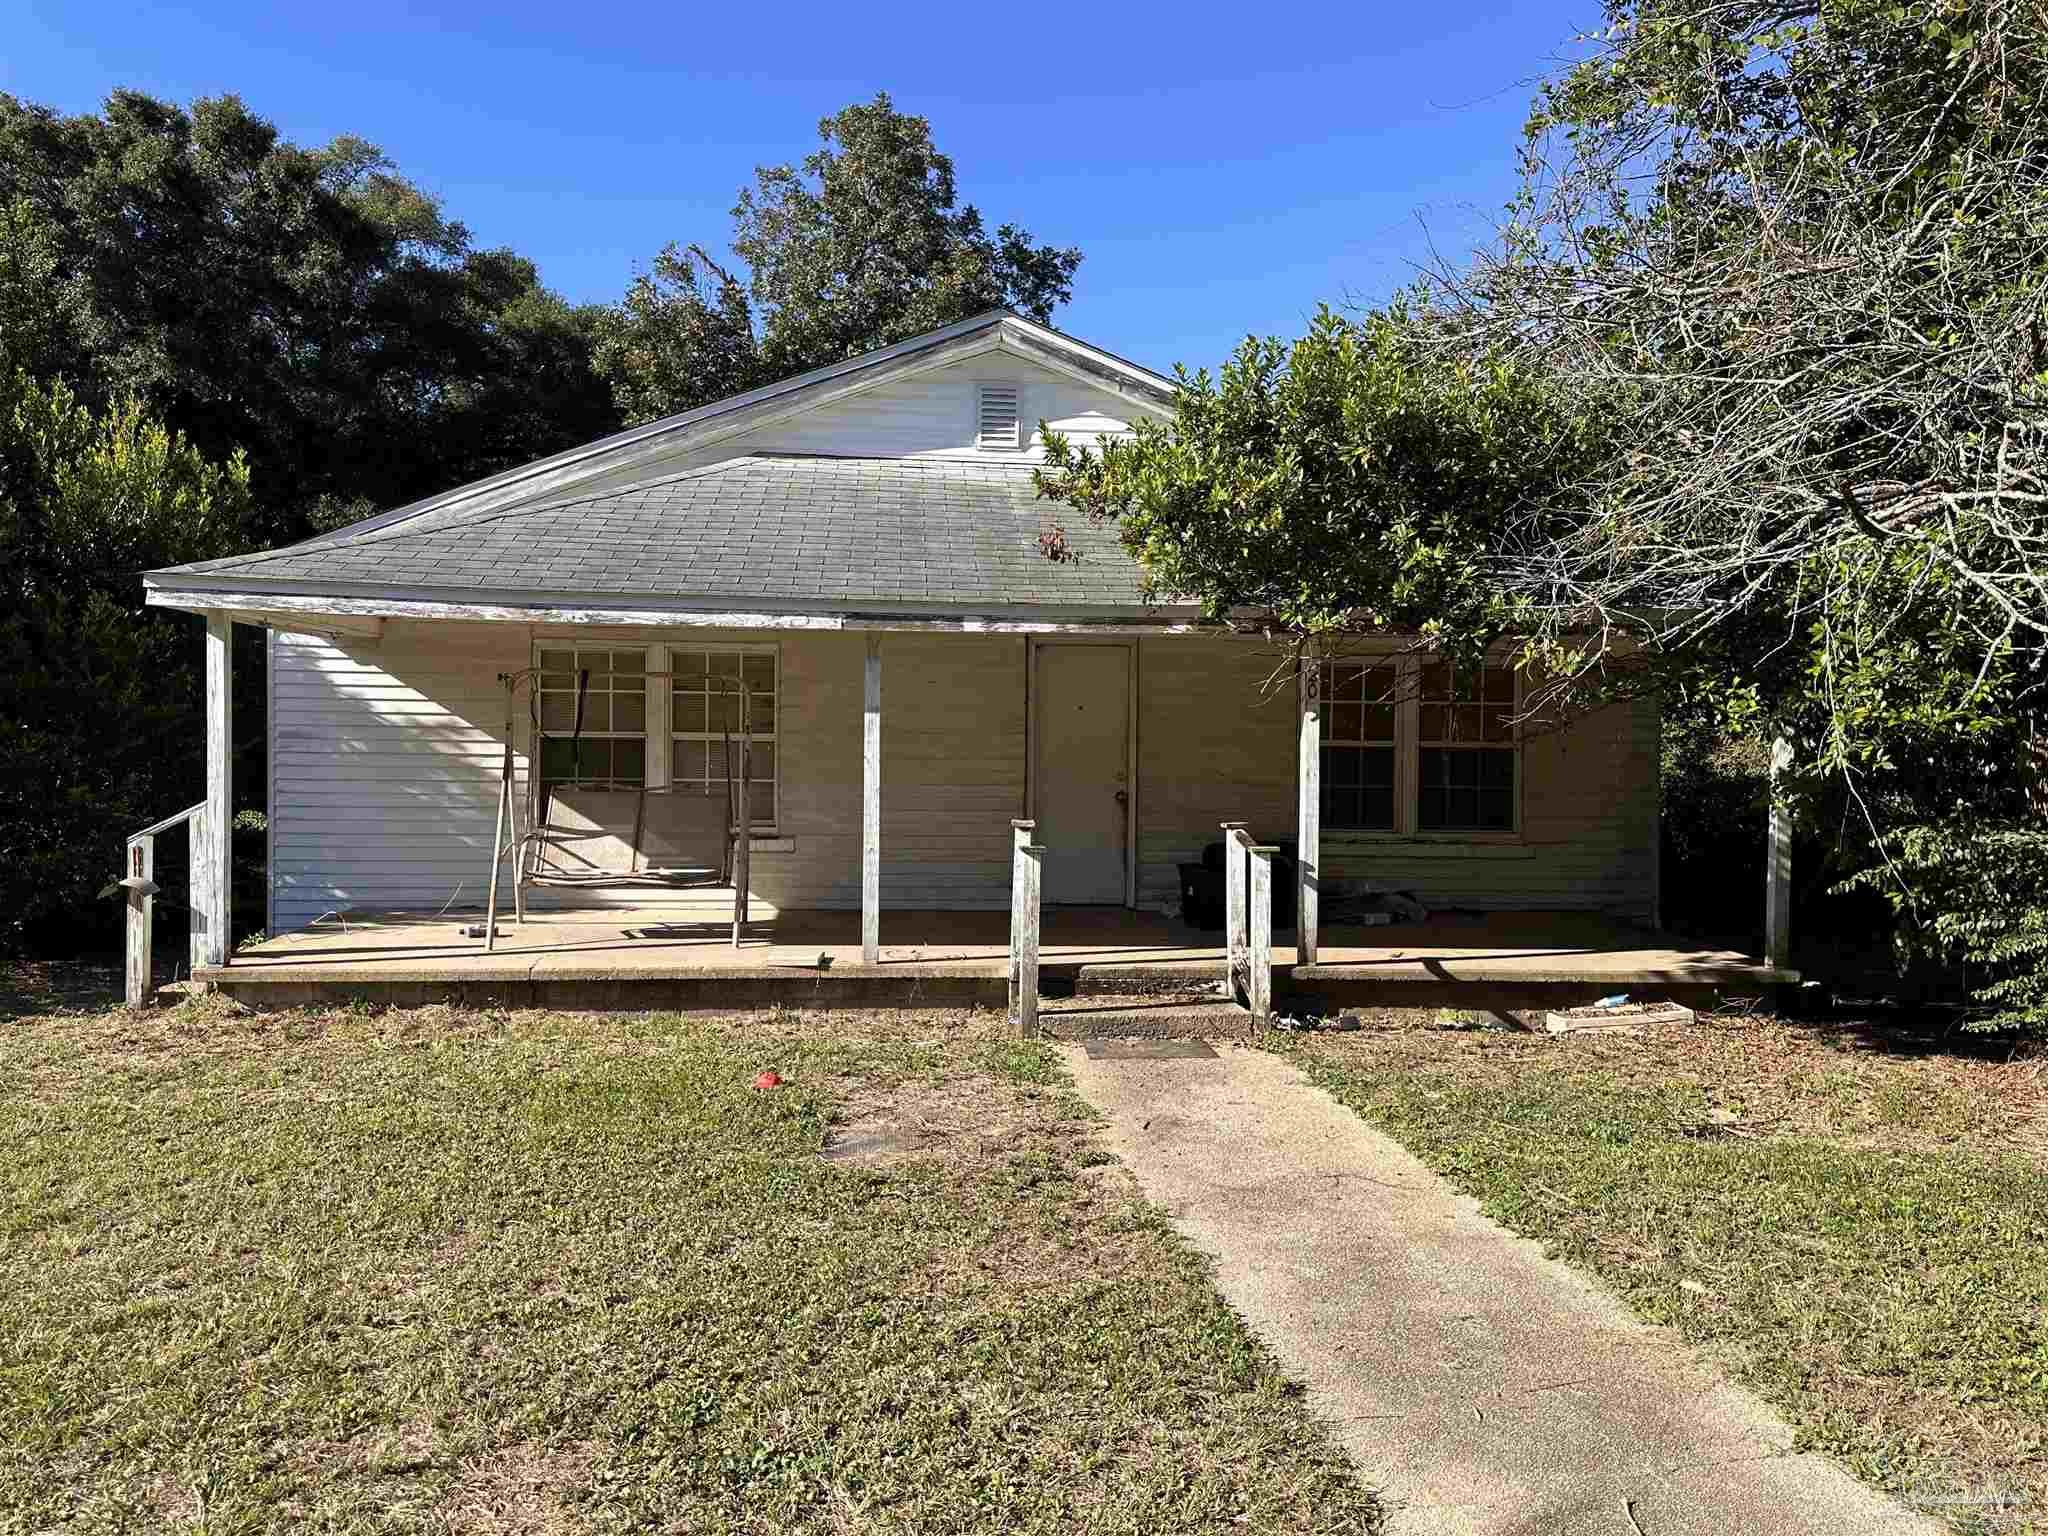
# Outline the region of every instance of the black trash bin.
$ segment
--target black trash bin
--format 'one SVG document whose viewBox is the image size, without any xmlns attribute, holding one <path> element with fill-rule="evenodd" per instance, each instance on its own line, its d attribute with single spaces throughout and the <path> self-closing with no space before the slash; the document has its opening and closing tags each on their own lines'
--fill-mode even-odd
<svg viewBox="0 0 2048 1536">
<path fill-rule="evenodd" d="M 1224 842 L 1218 841 L 1205 846 L 1201 862 L 1178 864 L 1183 919 L 1190 926 L 1203 931 L 1220 931 L 1225 925 L 1226 912 Z M 1277 841 L 1278 852 L 1272 856 L 1272 904 L 1273 922 L 1275 929 L 1291 928 L 1294 922 L 1297 885 L 1297 842 L 1291 839 Z"/>
</svg>

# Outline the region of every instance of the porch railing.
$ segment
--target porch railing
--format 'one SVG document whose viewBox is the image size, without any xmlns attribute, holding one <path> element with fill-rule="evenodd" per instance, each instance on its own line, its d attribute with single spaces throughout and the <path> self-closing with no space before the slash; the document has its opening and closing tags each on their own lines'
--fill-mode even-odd
<svg viewBox="0 0 2048 1536">
<path fill-rule="evenodd" d="M 204 856 L 206 805 L 204 800 L 127 838 L 124 875 L 107 889 L 126 892 L 125 1000 L 128 1007 L 142 1007 L 148 999 L 153 979 L 153 937 L 154 897 L 161 890 L 154 878 L 156 837 L 182 824 L 189 824 L 189 906 L 195 915 L 190 941 L 190 961 L 195 970 L 203 961 L 204 930 L 195 916 L 205 909 L 206 882 L 211 878 Z"/>
<path fill-rule="evenodd" d="M 1247 1007 L 1257 1025 L 1270 1023 L 1272 1006 L 1272 856 L 1281 850 L 1275 845 L 1255 843 L 1243 822 L 1221 822 L 1224 838 L 1226 921 L 1225 989 L 1229 998 Z"/>
<path fill-rule="evenodd" d="M 1034 820 L 1013 820 L 1013 863 L 1008 1004 L 1008 1023 L 1026 1039 L 1036 1036 L 1038 1028 L 1040 927 L 1041 923 L 1041 861 L 1044 848 L 1033 841 Z"/>
</svg>

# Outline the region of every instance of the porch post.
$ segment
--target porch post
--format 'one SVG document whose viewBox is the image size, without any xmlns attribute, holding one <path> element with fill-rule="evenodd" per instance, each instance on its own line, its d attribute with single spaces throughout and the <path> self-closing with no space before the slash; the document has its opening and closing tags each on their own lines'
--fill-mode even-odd
<svg viewBox="0 0 2048 1536">
<path fill-rule="evenodd" d="M 666 790 L 672 785 L 672 668 L 669 647 L 663 642 L 647 647 L 644 692 L 645 726 L 645 785 L 647 789 Z"/>
<path fill-rule="evenodd" d="M 1767 860 L 1766 921 L 1766 958 L 1773 967 L 1786 968 L 1790 963 L 1791 844 L 1791 816 L 1780 787 L 1781 776 L 1792 765 L 1793 751 L 1790 742 L 1780 736 L 1772 745 Z"/>
<path fill-rule="evenodd" d="M 208 610 L 205 644 L 206 756 L 205 814 L 193 826 L 192 860 L 201 899 L 193 914 L 195 963 L 224 966 L 228 958 L 231 913 L 232 757 L 232 620 L 227 612 Z"/>
<path fill-rule="evenodd" d="M 1296 930 L 1298 964 L 1311 966 L 1317 963 L 1320 873 L 1320 765 L 1321 673 L 1318 658 L 1305 650 L 1299 660 L 1299 739 Z"/>
<path fill-rule="evenodd" d="M 876 631 L 867 634 L 864 670 L 862 857 L 862 945 L 864 965 L 879 963 L 879 890 L 881 818 L 881 636 Z"/>
</svg>

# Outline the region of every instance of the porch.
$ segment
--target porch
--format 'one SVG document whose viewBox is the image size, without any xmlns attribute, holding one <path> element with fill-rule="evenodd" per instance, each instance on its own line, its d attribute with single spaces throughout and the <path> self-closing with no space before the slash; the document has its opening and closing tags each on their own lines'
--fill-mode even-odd
<svg viewBox="0 0 2048 1536">
<path fill-rule="evenodd" d="M 680 918 L 672 907 L 617 908 L 532 914 L 520 925 L 503 916 L 494 953 L 463 933 L 478 914 L 349 914 L 248 948 L 194 976 L 255 1007 L 282 1007 L 355 998 L 390 1004 L 455 1001 L 503 1006 L 661 1008 L 767 1006 L 1003 1006 L 1010 963 L 1008 912 L 891 911 L 874 961 L 863 959 L 860 912 L 787 909 L 754 921 L 744 944 L 732 946 L 729 922 Z M 1733 951 L 1708 948 L 1596 913 L 1504 912 L 1444 914 L 1378 928 L 1323 926 L 1315 964 L 1299 965 L 1291 931 L 1275 933 L 1275 993 L 1294 1007 L 1377 1006 L 1533 1007 L 1581 1002 L 1618 991 L 1703 1004 L 1762 995 L 1794 976 Z M 1116 907 L 1045 908 L 1040 946 L 1040 986 L 1048 997 L 1199 997 L 1224 975 L 1224 937 L 1162 915 Z"/>
</svg>

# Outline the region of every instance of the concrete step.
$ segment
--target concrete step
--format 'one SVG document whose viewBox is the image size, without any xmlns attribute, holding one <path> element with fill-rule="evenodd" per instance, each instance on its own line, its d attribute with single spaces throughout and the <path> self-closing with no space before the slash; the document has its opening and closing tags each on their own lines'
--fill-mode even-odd
<svg viewBox="0 0 2048 1536">
<path fill-rule="evenodd" d="M 1039 1016 L 1041 1031 L 1052 1039 L 1074 1040 L 1135 1037 L 1157 1039 L 1247 1038 L 1251 1032 L 1251 1016 L 1247 1010 L 1221 1000 L 1191 1001 L 1184 998 L 1152 999 L 1139 996 L 1111 996 L 1042 1001 Z"/>
</svg>

